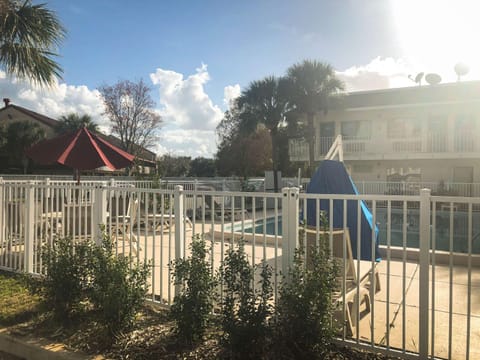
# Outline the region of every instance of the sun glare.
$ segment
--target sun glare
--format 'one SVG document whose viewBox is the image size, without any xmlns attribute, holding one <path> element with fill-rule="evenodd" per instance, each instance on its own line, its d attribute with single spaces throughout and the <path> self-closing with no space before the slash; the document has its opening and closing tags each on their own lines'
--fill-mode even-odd
<svg viewBox="0 0 480 360">
<path fill-rule="evenodd" d="M 480 0 L 393 0 L 393 12 L 396 23 L 398 34 L 402 44 L 404 55 L 426 69 L 418 69 L 424 71 L 444 71 L 447 65 L 451 70 L 456 62 L 464 62 L 472 67 L 480 62 L 480 49 L 478 37 L 480 33 Z"/>
</svg>

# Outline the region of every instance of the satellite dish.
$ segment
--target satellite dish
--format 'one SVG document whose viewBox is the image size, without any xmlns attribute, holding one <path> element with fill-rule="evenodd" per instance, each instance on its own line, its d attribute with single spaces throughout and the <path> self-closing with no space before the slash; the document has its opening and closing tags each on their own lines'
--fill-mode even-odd
<svg viewBox="0 0 480 360">
<path fill-rule="evenodd" d="M 415 77 L 414 79 L 410 74 L 408 77 L 409 79 L 413 81 L 420 86 L 421 84 L 422 79 L 423 79 L 424 74 L 425 73 L 422 72 L 418 73 Z"/>
<path fill-rule="evenodd" d="M 459 62 L 459 63 L 456 64 L 454 68 L 455 72 L 457 75 L 457 81 L 460 81 L 462 76 L 466 75 L 469 71 L 470 70 L 468 66 L 464 63 Z"/>
<path fill-rule="evenodd" d="M 424 75 L 423 71 L 422 73 L 421 71 L 420 74 L 419 72 L 415 78 L 415 83 L 419 84 L 420 86 L 421 84 L 422 79 Z"/>
<path fill-rule="evenodd" d="M 441 76 L 435 73 L 430 73 L 425 76 L 425 78 L 426 82 L 430 85 L 436 85 L 440 83 L 442 79 Z"/>
</svg>

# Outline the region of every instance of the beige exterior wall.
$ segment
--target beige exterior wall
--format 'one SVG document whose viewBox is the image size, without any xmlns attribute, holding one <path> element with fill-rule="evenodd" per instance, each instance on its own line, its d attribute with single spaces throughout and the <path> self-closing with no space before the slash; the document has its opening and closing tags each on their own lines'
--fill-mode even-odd
<svg viewBox="0 0 480 360">
<path fill-rule="evenodd" d="M 54 135 L 54 129 L 51 127 L 36 119 L 21 112 L 14 108 L 9 108 L 4 110 L 0 112 L 0 126 L 8 126 L 8 124 L 15 122 L 23 122 L 28 121 L 36 123 L 43 129 L 44 129 L 48 138 Z"/>
</svg>

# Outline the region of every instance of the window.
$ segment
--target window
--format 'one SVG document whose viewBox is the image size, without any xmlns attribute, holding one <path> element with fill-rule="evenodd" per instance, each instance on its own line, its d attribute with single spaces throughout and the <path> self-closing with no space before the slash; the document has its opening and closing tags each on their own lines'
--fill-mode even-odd
<svg viewBox="0 0 480 360">
<path fill-rule="evenodd" d="M 419 122 L 414 119 L 403 119 L 392 119 L 387 122 L 387 133 L 388 137 L 392 139 L 415 138 L 420 136 L 421 132 L 421 127 Z"/>
<path fill-rule="evenodd" d="M 371 125 L 370 121 L 364 120 L 360 120 L 358 121 L 343 121 L 341 124 L 341 131 L 342 135 L 346 140 L 350 140 L 359 139 L 367 140 L 371 138 Z"/>
</svg>

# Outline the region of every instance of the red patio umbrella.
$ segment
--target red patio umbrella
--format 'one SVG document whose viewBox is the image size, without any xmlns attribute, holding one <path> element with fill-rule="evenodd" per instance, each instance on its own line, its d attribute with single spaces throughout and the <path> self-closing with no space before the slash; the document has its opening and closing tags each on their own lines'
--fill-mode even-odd
<svg viewBox="0 0 480 360">
<path fill-rule="evenodd" d="M 43 165 L 48 165 L 58 163 L 72 168 L 76 170 L 91 170 L 105 166 L 113 170 L 125 168 L 133 163 L 134 156 L 124 151 L 91 132 L 84 127 L 77 131 L 61 135 L 57 137 L 43 141 L 29 148 L 24 152 L 27 156 L 36 162 Z M 78 175 L 77 182 L 80 180 Z"/>
</svg>

